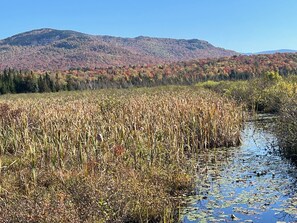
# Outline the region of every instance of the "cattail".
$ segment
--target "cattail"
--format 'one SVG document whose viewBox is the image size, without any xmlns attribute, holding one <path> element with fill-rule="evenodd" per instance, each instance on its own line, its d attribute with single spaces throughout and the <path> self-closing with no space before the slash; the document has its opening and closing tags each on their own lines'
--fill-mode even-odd
<svg viewBox="0 0 297 223">
<path fill-rule="evenodd" d="M 124 147 L 120 145 L 117 145 L 112 148 L 113 152 L 116 157 L 119 157 L 123 155 L 125 151 L 125 148 Z"/>
</svg>

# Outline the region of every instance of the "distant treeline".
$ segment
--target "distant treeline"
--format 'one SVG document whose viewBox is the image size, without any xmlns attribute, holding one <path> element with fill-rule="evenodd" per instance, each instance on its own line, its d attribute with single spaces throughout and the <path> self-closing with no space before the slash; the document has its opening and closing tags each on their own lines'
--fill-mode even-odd
<svg viewBox="0 0 297 223">
<path fill-rule="evenodd" d="M 38 72 L 6 69 L 0 73 L 0 94 L 13 93 L 48 92 L 110 88 L 147 87 L 173 84 L 186 85 L 208 80 L 240 80 L 258 77 L 268 71 L 274 71 L 284 76 L 297 74 L 297 54 L 275 54 L 273 55 L 238 56 L 216 59 L 205 59 L 186 62 L 178 62 L 169 64 L 155 65 L 144 65 L 101 68 L 90 69 L 88 68 L 76 68 L 65 71 L 53 72 Z"/>
</svg>

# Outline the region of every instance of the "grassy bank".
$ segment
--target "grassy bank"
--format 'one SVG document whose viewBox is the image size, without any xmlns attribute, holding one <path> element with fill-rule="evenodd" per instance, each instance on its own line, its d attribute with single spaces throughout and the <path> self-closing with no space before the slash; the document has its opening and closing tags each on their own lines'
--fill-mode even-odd
<svg viewBox="0 0 297 223">
<path fill-rule="evenodd" d="M 293 162 L 297 163 L 297 95 L 295 94 L 294 96 L 283 101 L 283 104 L 280 111 L 279 120 L 277 127 L 277 133 L 282 151 L 287 157 L 291 158 Z"/>
<path fill-rule="evenodd" d="M 259 112 L 272 113 L 278 113 L 280 110 L 284 101 L 288 98 L 292 98 L 297 92 L 297 80 L 296 76 L 293 76 L 285 78 L 281 77 L 278 73 L 272 72 L 268 72 L 262 78 L 258 78 L 244 81 L 219 81 L 221 82 L 210 81 L 198 83 L 197 86 L 209 89 L 218 93 L 232 98 L 238 101 L 246 104 L 249 109 L 255 111 Z"/>
<path fill-rule="evenodd" d="M 246 81 L 228 81 L 216 82 L 210 81 L 197 84 L 200 87 L 210 89 L 220 94 L 227 96 L 245 104 L 250 110 L 259 112 L 274 113 L 278 114 L 278 120 L 275 131 L 276 131 L 282 152 L 291 157 L 296 161 L 297 159 L 297 81 L 297 77 L 295 76 L 285 77 L 287 78 L 281 77 L 278 73 L 272 72 L 267 72 L 263 78 L 254 79 Z"/>
<path fill-rule="evenodd" d="M 106 90 L 87 92 L 71 92 L 48 94 L 7 95 L 0 97 L 0 222 L 7 222 L 173 222 L 180 201 L 178 197 L 182 194 L 191 192 L 196 163 L 196 154 L 207 148 L 238 145 L 240 141 L 240 132 L 242 121 L 242 108 L 233 101 L 206 90 L 187 87 L 165 87 L 161 88 L 121 90 Z"/>
</svg>

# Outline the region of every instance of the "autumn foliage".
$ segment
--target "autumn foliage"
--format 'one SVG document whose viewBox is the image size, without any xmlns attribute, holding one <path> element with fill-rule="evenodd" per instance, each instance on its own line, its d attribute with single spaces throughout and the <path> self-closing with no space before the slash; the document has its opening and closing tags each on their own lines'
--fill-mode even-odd
<svg viewBox="0 0 297 223">
<path fill-rule="evenodd" d="M 235 56 L 216 59 L 207 59 L 195 60 L 184 62 L 167 63 L 156 65 L 140 65 L 116 66 L 105 68 L 75 68 L 67 70 L 51 71 L 23 71 L 8 69 L 4 70 L 0 76 L 0 90 L 1 94 L 8 93 L 45 92 L 52 92 L 70 90 L 101 89 L 104 88 L 118 88 L 139 87 L 143 86 L 148 87 L 152 86 L 177 84 L 182 85 L 187 85 L 208 80 L 244 80 L 262 76 L 268 71 L 276 72 L 283 76 L 293 75 L 297 73 L 297 54 L 275 54 L 273 55 Z"/>
</svg>

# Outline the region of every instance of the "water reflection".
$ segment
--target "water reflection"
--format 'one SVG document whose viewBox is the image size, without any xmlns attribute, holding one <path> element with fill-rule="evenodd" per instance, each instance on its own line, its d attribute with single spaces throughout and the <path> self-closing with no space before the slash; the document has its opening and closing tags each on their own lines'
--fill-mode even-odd
<svg viewBox="0 0 297 223">
<path fill-rule="evenodd" d="M 296 178 L 297 180 L 296 167 L 276 153 L 277 149 L 277 140 L 270 131 L 269 125 L 273 123 L 273 117 L 261 117 L 260 122 L 258 119 L 247 123 L 242 135 L 243 143 L 239 148 L 221 149 L 203 154 L 199 157 L 199 161 L 196 192 L 194 196 L 188 198 L 188 207 L 183 210 L 183 215 L 182 220 L 184 223 L 193 222 L 248 222 L 271 223 L 279 221 L 290 222 L 297 222 L 297 207 Z"/>
</svg>

